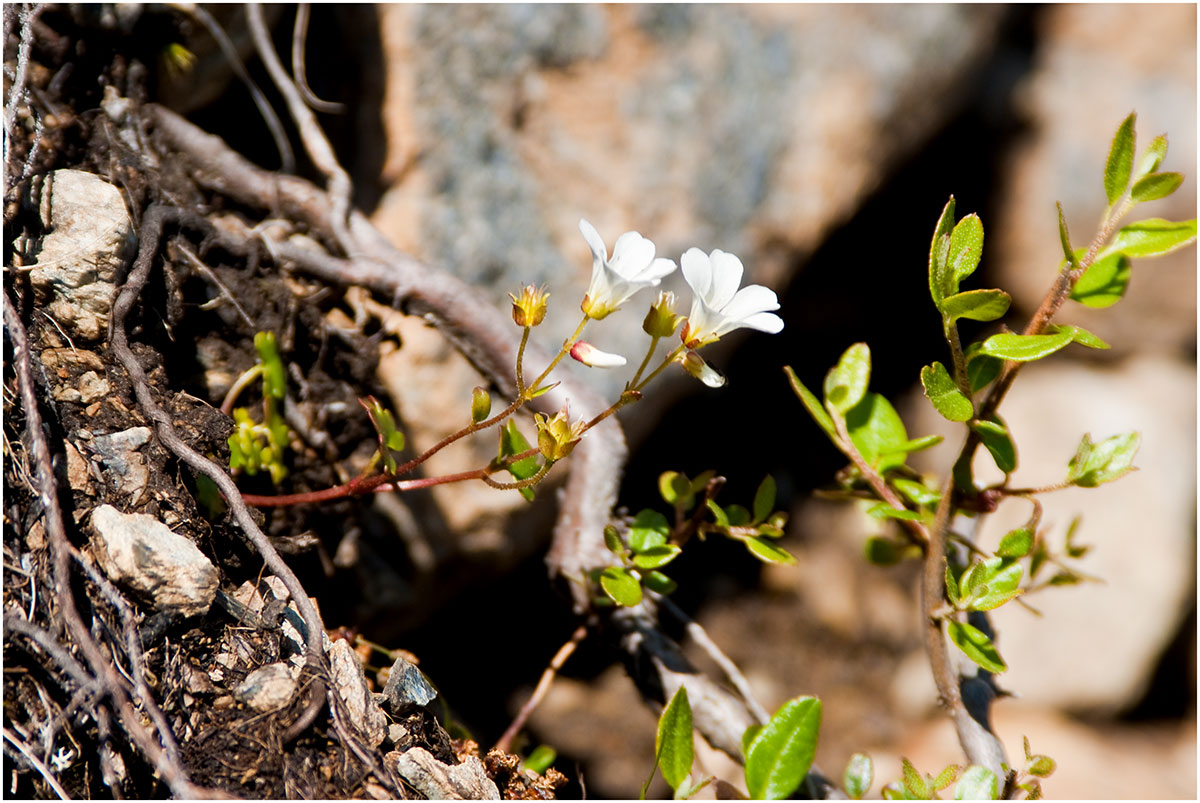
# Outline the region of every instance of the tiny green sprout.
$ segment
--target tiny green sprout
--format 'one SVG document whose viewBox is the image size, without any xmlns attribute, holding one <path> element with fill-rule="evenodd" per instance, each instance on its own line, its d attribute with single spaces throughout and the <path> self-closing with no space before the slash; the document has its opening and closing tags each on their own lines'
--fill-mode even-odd
<svg viewBox="0 0 1200 803">
<path fill-rule="evenodd" d="M 556 751 L 548 745 L 543 744 L 536 747 L 522 763 L 522 768 L 529 770 L 538 775 L 543 775 L 553 764 L 557 757 Z"/>
<path fill-rule="evenodd" d="M 377 458 L 383 461 L 386 471 L 390 474 L 394 474 L 398 468 L 394 453 L 402 451 L 405 445 L 404 434 L 397 429 L 394 418 L 391 412 L 372 396 L 358 400 L 367 412 L 376 431 L 379 444 Z"/>
</svg>

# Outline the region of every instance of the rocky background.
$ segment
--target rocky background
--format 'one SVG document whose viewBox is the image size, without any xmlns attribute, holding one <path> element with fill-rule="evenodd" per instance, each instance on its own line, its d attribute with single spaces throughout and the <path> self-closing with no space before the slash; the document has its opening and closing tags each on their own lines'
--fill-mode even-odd
<svg viewBox="0 0 1200 803">
<path fill-rule="evenodd" d="M 763 569 L 739 548 L 709 542 L 680 561 L 678 600 L 739 663 L 769 710 L 795 694 L 818 694 L 826 703 L 818 765 L 835 777 L 855 750 L 871 753 L 882 781 L 898 777 L 900 755 L 928 772 L 962 759 L 949 721 L 940 715 L 917 629 L 916 568 L 874 569 L 861 558 L 863 540 L 879 526 L 856 510 L 822 503 L 811 494 L 840 468 L 839 458 L 791 395 L 780 368 L 788 363 L 811 388 L 852 341 L 868 341 L 877 367 L 872 386 L 895 401 L 912 435 L 943 431 L 916 382 L 921 365 L 944 354 L 923 278 L 930 234 L 947 196 L 956 195 L 959 215 L 978 211 L 988 232 L 978 284 L 1014 294 L 1008 325 L 1019 328 L 1049 285 L 1059 260 L 1054 201 L 1062 201 L 1075 240 L 1087 239 L 1103 212 L 1102 167 L 1113 130 L 1135 108 L 1141 143 L 1166 130 L 1172 143 L 1165 167 L 1188 175 L 1183 190 L 1148 213 L 1173 219 L 1196 216 L 1196 12 L 1193 6 L 800 5 L 796 6 L 435 6 L 313 7 L 307 74 L 316 94 L 347 109 L 320 117 L 355 183 L 356 203 L 395 245 L 480 286 L 501 308 L 522 283 L 546 284 L 551 313 L 537 333 L 551 349 L 574 326 L 591 263 L 576 223 L 585 216 L 610 243 L 635 228 L 673 259 L 690 245 L 739 253 L 750 280 L 779 290 L 786 327 L 781 335 L 728 339 L 708 355 L 730 384 L 713 392 L 684 375 L 670 376 L 622 419 L 633 450 L 621 499 L 632 510 L 655 504 L 654 479 L 663 471 L 716 469 L 730 478 L 725 501 L 747 500 L 765 472 L 774 475 L 793 515 L 785 541 L 799 565 Z M 1104 582 L 1046 592 L 1028 600 L 1043 616 L 1009 605 L 995 617 L 1011 697 L 994 706 L 998 732 L 1014 757 L 1024 736 L 1060 764 L 1044 788 L 1049 797 L 1195 797 L 1196 250 L 1170 256 L 1137 264 L 1126 300 L 1099 314 L 1072 304 L 1059 316 L 1109 340 L 1111 352 L 1070 349 L 1024 371 L 1003 411 L 1021 449 L 1018 482 L 1034 486 L 1059 479 L 1081 433 L 1143 432 L 1137 473 L 1099 491 L 1068 491 L 1045 497 L 1045 525 L 1058 535 L 1086 507 L 1078 539 L 1095 547 L 1080 567 Z M 447 485 L 417 503 L 377 501 L 379 529 L 348 546 L 345 532 L 317 532 L 332 552 L 356 550 L 317 596 L 327 623 L 354 625 L 376 642 L 410 650 L 481 744 L 495 741 L 573 626 L 541 563 L 550 515 L 524 514 L 515 495 Z M 588 797 L 635 797 L 653 754 L 655 712 L 643 705 L 608 648 L 588 642 L 571 661 L 532 721 L 532 737 L 559 750 L 559 766 Z M 442 338 L 414 317 L 386 324 L 401 346 L 381 349 L 379 375 L 417 448 L 436 442 L 452 424 L 437 413 L 464 406 L 478 377 Z M 163 81 L 160 96 L 266 168 L 279 166 L 269 138 L 246 95 L 197 28 L 187 44 L 201 57 L 193 73 Z M 640 311 L 626 310 L 592 329 L 596 346 L 634 356 L 641 349 Z M 433 472 L 461 470 L 493 456 L 490 440 L 474 453 L 440 454 Z M 567 366 L 613 396 L 627 377 Z M 1001 509 L 982 536 L 997 539 L 1025 511 Z M 923 469 L 945 471 L 956 441 L 928 453 Z M 291 9 L 276 9 L 280 52 L 290 44 Z M 719 755 L 703 755 L 707 771 L 738 778 Z M 491 626 L 498 610 L 524 634 Z M 219 9 L 236 41 L 239 13 Z"/>
</svg>

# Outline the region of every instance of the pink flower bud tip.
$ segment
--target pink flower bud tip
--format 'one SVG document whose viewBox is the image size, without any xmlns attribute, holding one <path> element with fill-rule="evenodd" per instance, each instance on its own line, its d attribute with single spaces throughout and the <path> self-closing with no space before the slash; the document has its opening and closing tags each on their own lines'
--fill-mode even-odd
<svg viewBox="0 0 1200 803">
<path fill-rule="evenodd" d="M 621 355 L 603 351 L 584 341 L 577 341 L 569 351 L 572 358 L 590 367 L 607 368 L 626 366 L 627 360 Z"/>
</svg>

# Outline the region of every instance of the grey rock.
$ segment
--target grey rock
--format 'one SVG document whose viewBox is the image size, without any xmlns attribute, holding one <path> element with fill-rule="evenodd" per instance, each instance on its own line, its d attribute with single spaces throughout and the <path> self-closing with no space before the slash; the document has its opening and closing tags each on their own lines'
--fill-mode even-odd
<svg viewBox="0 0 1200 803">
<path fill-rule="evenodd" d="M 424 707 L 436 698 L 437 692 L 419 668 L 401 656 L 397 658 L 390 670 L 384 692 L 389 708 L 393 714 L 399 716 L 415 707 Z"/>
<path fill-rule="evenodd" d="M 95 535 L 92 545 L 92 552 L 100 566 L 113 581 L 132 589 L 157 609 L 187 616 L 206 613 L 213 601 L 219 582 L 218 570 L 190 540 L 174 533 L 153 517 L 140 514 L 125 514 L 108 505 L 103 505 L 92 511 L 91 522 Z"/>
<path fill-rule="evenodd" d="M 500 799 L 499 791 L 495 784 L 487 775 L 481 760 L 471 755 L 458 765 L 448 765 L 440 762 L 424 748 L 414 747 L 403 753 L 392 753 L 385 757 L 394 761 L 397 773 L 426 799 Z"/>
<path fill-rule="evenodd" d="M 141 502 L 149 483 L 149 474 L 145 457 L 136 451 L 149 442 L 152 433 L 149 427 L 134 427 L 127 430 L 107 435 L 95 436 L 88 444 L 105 468 L 110 482 L 117 490 L 128 495 L 132 504 L 136 505 Z"/>
<path fill-rule="evenodd" d="M 366 682 L 362 663 L 348 642 L 342 638 L 333 643 L 328 651 L 332 683 L 338 694 L 346 705 L 350 719 L 363 733 L 372 747 L 379 746 L 387 736 L 387 718 L 380 706 L 373 698 Z"/>
<path fill-rule="evenodd" d="M 98 341 L 106 332 L 117 281 L 136 243 L 132 222 L 119 189 L 93 174 L 75 170 L 57 170 L 40 183 L 42 221 L 47 230 L 30 273 L 30 280 L 38 299 L 45 303 L 48 314 L 73 337 L 86 341 Z"/>
<path fill-rule="evenodd" d="M 273 663 L 252 671 L 234 690 L 235 698 L 258 711 L 267 712 L 278 710 L 289 704 L 294 697 L 298 688 L 298 684 L 286 663 Z"/>
</svg>

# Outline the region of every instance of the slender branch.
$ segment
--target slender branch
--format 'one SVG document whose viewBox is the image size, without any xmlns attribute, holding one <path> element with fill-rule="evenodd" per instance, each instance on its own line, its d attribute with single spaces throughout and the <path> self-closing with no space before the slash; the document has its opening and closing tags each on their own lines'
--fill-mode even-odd
<svg viewBox="0 0 1200 803">
<path fill-rule="evenodd" d="M 494 749 L 511 752 L 512 742 L 548 692 L 555 677 L 570 656 L 588 635 L 587 625 L 580 625 L 572 634 L 568 641 L 560 647 L 543 673 L 530 698 L 522 707 L 513 721 L 495 744 Z"/>
<path fill-rule="evenodd" d="M 330 222 L 339 244 L 348 255 L 354 253 L 356 244 L 347 227 L 352 187 L 349 177 L 338 161 L 328 140 L 295 84 L 287 75 L 273 45 L 263 17 L 261 5 L 251 2 L 246 8 L 248 25 L 258 53 L 277 88 L 283 96 L 310 158 L 326 178 L 331 207 Z"/>
<path fill-rule="evenodd" d="M 298 3 L 293 30 L 292 51 L 292 67 L 298 89 L 307 104 L 318 111 L 333 113 L 339 113 L 345 110 L 345 105 L 341 103 L 325 101 L 317 97 L 308 84 L 306 74 L 305 44 L 306 40 L 310 8 L 308 3 Z"/>
<path fill-rule="evenodd" d="M 44 779 L 58 797 L 63 800 L 71 800 L 70 796 L 57 781 L 51 771 L 24 742 L 19 739 L 9 729 L 5 728 L 2 731 L 3 738 L 14 746 L 30 764 Z"/>
</svg>

